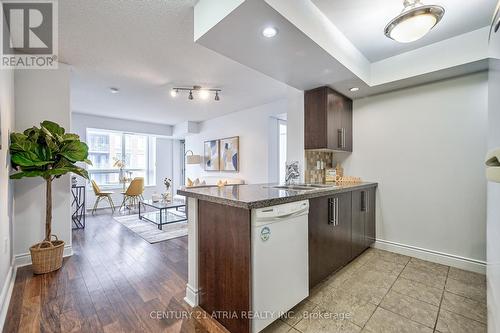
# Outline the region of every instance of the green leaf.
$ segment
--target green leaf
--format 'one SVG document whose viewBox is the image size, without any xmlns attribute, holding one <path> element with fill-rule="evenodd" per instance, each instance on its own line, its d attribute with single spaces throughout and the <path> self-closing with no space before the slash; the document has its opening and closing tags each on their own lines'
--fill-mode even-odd
<svg viewBox="0 0 500 333">
<path fill-rule="evenodd" d="M 69 141 L 64 144 L 60 150 L 59 154 L 63 156 L 67 159 L 72 162 L 85 161 L 88 156 L 88 147 L 85 143 L 78 141 Z"/>
<path fill-rule="evenodd" d="M 86 159 L 82 162 L 86 162 L 85 163 L 92 166 L 93 164 L 91 160 L 87 159 Z"/>
<path fill-rule="evenodd" d="M 67 133 L 62 136 L 63 141 L 79 141 L 80 139 L 79 135 L 70 133 Z"/>
<path fill-rule="evenodd" d="M 13 163 L 22 167 L 44 166 L 48 164 L 54 163 L 54 161 L 48 160 L 43 160 L 38 157 L 35 153 L 29 152 L 17 152 L 12 155 L 11 158 L 12 163 Z"/>
<path fill-rule="evenodd" d="M 82 168 L 78 167 L 73 167 L 75 168 L 71 168 L 71 172 L 82 177 L 86 179 L 90 179 L 89 176 L 88 171 Z"/>
<path fill-rule="evenodd" d="M 44 172 L 40 170 L 35 170 L 37 171 L 30 171 L 20 172 L 10 175 L 10 179 L 19 179 L 27 177 L 43 177 L 44 173 Z"/>
<path fill-rule="evenodd" d="M 65 132 L 64 128 L 63 128 L 57 124 L 57 123 L 46 120 L 40 124 L 43 130 L 43 128 L 44 128 L 48 130 L 51 134 L 55 136 L 56 135 L 62 136 Z"/>
<path fill-rule="evenodd" d="M 34 127 L 28 129 L 24 131 L 24 135 L 26 135 L 30 141 L 35 142 L 37 142 L 38 139 L 40 134 L 40 129 L 34 126 Z"/>
</svg>

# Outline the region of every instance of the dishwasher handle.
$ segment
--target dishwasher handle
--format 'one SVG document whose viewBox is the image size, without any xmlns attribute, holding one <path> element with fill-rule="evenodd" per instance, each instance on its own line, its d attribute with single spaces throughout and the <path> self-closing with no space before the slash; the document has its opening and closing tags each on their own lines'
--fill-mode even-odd
<svg viewBox="0 0 500 333">
<path fill-rule="evenodd" d="M 281 205 L 258 209 L 253 212 L 254 216 L 254 223 L 256 226 L 260 225 L 279 221 L 291 218 L 308 214 L 309 208 L 309 201 L 303 201 L 299 202 L 288 203 Z"/>
</svg>

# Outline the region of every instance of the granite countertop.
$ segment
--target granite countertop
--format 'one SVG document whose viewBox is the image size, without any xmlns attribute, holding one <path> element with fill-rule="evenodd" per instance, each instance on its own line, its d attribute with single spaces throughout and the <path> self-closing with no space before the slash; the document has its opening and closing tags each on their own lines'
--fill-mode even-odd
<svg viewBox="0 0 500 333">
<path fill-rule="evenodd" d="M 177 191 L 178 194 L 185 196 L 241 208 L 250 209 L 266 207 L 295 201 L 304 200 L 355 190 L 372 187 L 376 187 L 378 183 L 366 182 L 337 186 L 332 185 L 310 190 L 294 190 L 273 188 L 278 184 L 233 185 L 227 185 L 221 188 L 217 187 L 199 187 L 193 188 L 183 187 Z"/>
</svg>

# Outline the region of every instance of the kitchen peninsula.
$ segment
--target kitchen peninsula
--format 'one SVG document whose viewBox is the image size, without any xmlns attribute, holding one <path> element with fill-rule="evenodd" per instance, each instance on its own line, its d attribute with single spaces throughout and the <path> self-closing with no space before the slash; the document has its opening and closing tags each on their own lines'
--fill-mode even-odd
<svg viewBox="0 0 500 333">
<path fill-rule="evenodd" d="M 210 314 L 219 314 L 215 318 L 231 332 L 258 332 L 275 320 L 278 311 L 287 311 L 307 296 L 310 289 L 360 254 L 373 243 L 375 236 L 375 197 L 376 183 L 361 183 L 338 186 L 306 184 L 286 186 L 268 185 L 240 185 L 217 187 L 182 188 L 177 193 L 187 197 L 189 249 L 188 256 L 188 281 L 185 300 L 192 306 L 198 305 Z M 262 318 L 263 313 L 271 314 L 272 318 Z"/>
</svg>

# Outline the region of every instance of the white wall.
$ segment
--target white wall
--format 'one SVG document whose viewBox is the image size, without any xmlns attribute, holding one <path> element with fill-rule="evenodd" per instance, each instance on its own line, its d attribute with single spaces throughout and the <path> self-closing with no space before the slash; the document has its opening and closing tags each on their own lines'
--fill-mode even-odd
<svg viewBox="0 0 500 333">
<path fill-rule="evenodd" d="M 70 129 L 70 69 L 60 63 L 59 70 L 17 70 L 15 76 L 15 103 L 16 107 L 15 118 L 15 131 L 22 131 L 45 120 L 50 120 L 56 122 L 66 129 Z M 30 263 L 29 247 L 34 244 L 44 239 L 45 211 L 45 184 L 42 179 L 41 178 L 15 180 L 15 198 L 14 207 L 16 223 L 14 225 L 14 254 L 16 258 L 16 263 L 21 264 Z M 71 254 L 70 182 L 69 174 L 55 181 L 53 185 L 53 223 L 52 232 L 66 242 L 65 254 Z"/>
<path fill-rule="evenodd" d="M 487 273 L 487 283 L 488 319 L 488 330 L 492 333 L 500 332 L 500 184 L 489 182 L 488 187 L 487 232 L 487 258 L 488 262 Z M 489 84 L 489 136 L 488 147 L 491 149 L 500 147 L 500 63 L 499 59 L 490 59 Z M 497 46 L 500 47 L 500 36 L 498 36 L 498 41 Z M 500 53 L 496 56 L 500 58 Z"/>
<path fill-rule="evenodd" d="M 165 192 L 163 183 L 163 179 L 167 177 L 174 180 L 174 182 L 178 182 L 180 166 L 179 140 L 171 139 L 164 137 L 172 134 L 172 126 L 159 124 L 140 122 L 121 119 L 90 115 L 72 112 L 72 131 L 80 136 L 82 141 L 86 141 L 86 129 L 91 128 L 104 129 L 154 135 L 158 135 L 157 140 L 156 154 L 157 158 L 156 169 L 156 186 L 145 186 L 144 198 L 150 198 L 154 192 L 161 193 Z M 95 202 L 95 196 L 91 187 L 87 184 L 86 208 L 92 208 Z M 119 206 L 122 201 L 121 188 L 110 190 L 116 192 L 111 196 L 115 205 Z M 107 201 L 101 201 L 99 208 L 109 207 Z"/>
<path fill-rule="evenodd" d="M 9 180 L 10 166 L 10 158 L 8 154 L 9 134 L 14 128 L 14 72 L 9 70 L 0 70 L 0 131 L 1 135 L 0 164 L 0 330 L 3 326 L 8 307 L 10 295 L 9 288 L 10 290 L 13 271 L 13 257 L 12 253 L 13 239 L 12 235 L 13 221 L 13 183 Z"/>
<path fill-rule="evenodd" d="M 354 103 L 353 121 L 354 127 L 354 152 L 345 159 L 344 166 L 346 173 L 379 183 L 377 210 L 377 234 L 378 244 L 394 251 L 407 251 L 437 261 L 480 271 L 485 269 L 481 264 L 486 258 L 486 185 L 483 162 L 487 147 L 488 116 L 487 107 L 487 73 L 481 73 L 357 100 Z M 421 254 L 405 246 L 426 249 Z M 443 256 L 433 254 L 428 251 L 443 252 Z M 457 260 L 453 256 L 462 257 L 466 260 Z"/>
<path fill-rule="evenodd" d="M 202 165 L 186 165 L 186 176 L 192 179 L 202 177 L 241 178 L 247 183 L 268 183 L 270 178 L 269 165 L 269 141 L 271 137 L 273 123 L 270 118 L 279 114 L 287 113 L 287 99 L 277 101 L 252 108 L 236 112 L 220 117 L 205 121 L 200 124 L 200 133 L 185 137 L 186 147 L 186 151 L 191 150 L 196 154 L 203 156 L 204 152 L 204 141 L 236 136 L 240 136 L 239 147 L 239 152 L 240 172 L 226 172 L 204 171 Z"/>
<path fill-rule="evenodd" d="M 304 145 L 304 92 L 291 87 L 287 87 L 287 162 L 295 161 L 299 161 L 299 169 L 301 176 L 300 181 L 304 182 L 305 166 L 304 162 L 305 158 Z"/>
</svg>

